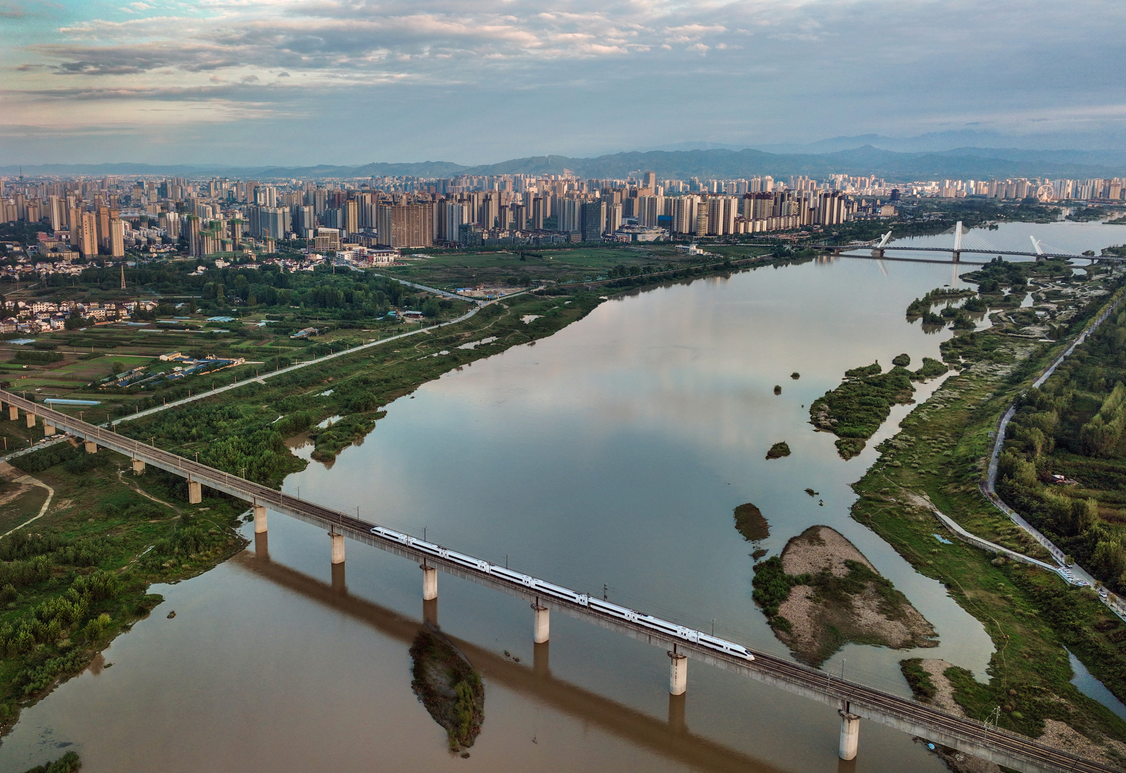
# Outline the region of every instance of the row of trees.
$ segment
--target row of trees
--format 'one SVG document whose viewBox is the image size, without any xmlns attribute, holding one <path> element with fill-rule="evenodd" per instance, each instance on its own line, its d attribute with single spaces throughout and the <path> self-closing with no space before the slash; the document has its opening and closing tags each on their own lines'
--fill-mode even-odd
<svg viewBox="0 0 1126 773">
<path fill-rule="evenodd" d="M 1126 385 L 1119 381 L 1112 392 L 1104 401 L 1098 413 L 1082 427 L 1079 437 L 1080 446 L 1085 456 L 1110 457 L 1115 455 L 1120 445 L 1124 430 L 1126 430 Z"/>
<path fill-rule="evenodd" d="M 997 488 L 1002 497 L 1115 592 L 1126 593 L 1126 532 L 1118 525 L 1126 479 L 1126 456 L 1122 443 L 1126 420 L 1126 312 L 1120 312 L 1094 332 L 1040 389 L 1030 389 L 1023 397 L 1009 426 L 999 464 Z"/>
</svg>

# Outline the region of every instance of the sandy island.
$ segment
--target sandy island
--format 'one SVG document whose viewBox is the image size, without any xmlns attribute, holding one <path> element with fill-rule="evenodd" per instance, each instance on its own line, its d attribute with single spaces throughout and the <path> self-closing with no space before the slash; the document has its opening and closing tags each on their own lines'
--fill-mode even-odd
<svg viewBox="0 0 1126 773">
<path fill-rule="evenodd" d="M 845 644 L 851 642 L 901 649 L 937 646 L 935 629 L 889 581 L 881 577 L 869 561 L 842 535 L 827 526 L 814 526 L 788 543 L 781 556 L 782 568 L 793 586 L 771 622 L 776 636 L 790 648 L 797 660 L 817 667 Z"/>
</svg>

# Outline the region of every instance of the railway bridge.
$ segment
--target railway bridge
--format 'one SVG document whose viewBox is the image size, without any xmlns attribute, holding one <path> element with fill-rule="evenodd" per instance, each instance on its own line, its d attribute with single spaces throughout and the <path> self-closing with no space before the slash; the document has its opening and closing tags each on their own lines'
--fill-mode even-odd
<svg viewBox="0 0 1126 773">
<path fill-rule="evenodd" d="M 189 503 L 200 504 L 204 486 L 251 503 L 256 536 L 267 533 L 267 508 L 328 530 L 331 561 L 335 568 L 345 562 L 345 537 L 419 563 L 423 574 L 423 602 L 437 600 L 437 571 L 443 572 L 529 602 L 533 612 L 533 638 L 537 644 L 547 644 L 550 634 L 550 614 L 553 610 L 666 650 L 670 660 L 670 695 L 681 695 L 686 691 L 688 658 L 806 697 L 837 710 L 841 722 L 839 756 L 845 761 L 857 757 L 860 719 L 868 719 L 1009 768 L 1030 773 L 1108 773 L 1112 768 L 983 722 L 959 716 L 765 653 L 751 650 L 753 660 L 709 647 L 702 642 L 664 633 L 635 619 L 619 618 L 588 605 L 546 594 L 527 584 L 490 571 L 486 562 L 468 565 L 424 551 L 407 543 L 372 533 L 377 524 L 281 492 L 207 466 L 72 417 L 1 389 L 0 401 L 14 422 L 22 411 L 28 428 L 41 421 L 48 436 L 63 431 L 82 439 L 87 454 L 106 448 L 130 458 L 134 472 L 141 475 L 148 464 L 185 478 Z"/>
</svg>

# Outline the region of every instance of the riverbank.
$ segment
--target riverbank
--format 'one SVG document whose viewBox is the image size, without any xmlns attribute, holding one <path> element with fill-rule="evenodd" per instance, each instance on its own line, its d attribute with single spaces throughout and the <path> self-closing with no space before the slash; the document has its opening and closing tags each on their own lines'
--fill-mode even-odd
<svg viewBox="0 0 1126 773">
<path fill-rule="evenodd" d="M 0 667 L 0 704 L 6 731 L 15 722 L 19 709 L 31 705 L 68 677 L 81 672 L 100 650 L 161 601 L 146 593 L 151 582 L 174 582 L 208 570 L 245 546 L 234 530 L 245 504 L 205 491 L 206 499 L 198 508 L 185 505 L 182 481 L 152 468 L 139 478 L 128 472 L 128 460 L 103 450 L 89 456 L 64 441 L 11 461 L 54 490 L 54 503 L 34 526 L 49 539 L 3 560 L 40 561 L 48 568 L 24 585 L 16 583 L 16 595 L 0 617 L 0 653 L 6 652 L 10 639 L 20 642 Z M 518 345 L 545 338 L 584 316 L 605 300 L 606 295 L 579 289 L 567 296 L 518 296 L 488 307 L 466 322 L 348 354 L 260 383 L 251 384 L 121 425 L 119 429 L 161 444 L 212 465 L 277 485 L 286 474 L 307 464 L 285 448 L 285 439 L 305 430 L 316 445 L 317 458 L 331 460 L 342 448 L 369 433 L 385 404 L 450 371 Z M 69 616 L 53 629 L 40 613 L 42 605 L 65 596 L 77 581 L 97 571 L 113 573 L 121 581 L 118 606 L 91 604 L 94 626 L 88 628 L 90 616 Z M 4 520 L 17 527 L 43 507 L 44 489 L 12 488 Z M 0 554 L 11 540 L 22 539 L 25 529 L 0 542 Z"/>
<path fill-rule="evenodd" d="M 144 476 L 133 476 L 127 459 L 105 451 L 91 456 L 81 448 L 64 443 L 39 453 L 13 460 L 13 466 L 35 474 L 35 481 L 53 493 L 48 502 L 19 496 L 5 505 L 5 518 L 25 525 L 0 541 L 0 732 L 9 732 L 23 710 L 45 697 L 58 685 L 85 670 L 116 636 L 126 632 L 161 603 L 162 597 L 147 592 L 153 583 L 175 582 L 204 572 L 243 549 L 246 543 L 235 531 L 244 505 L 223 497 L 209 497 L 196 507 L 182 502 L 182 482 L 153 469 Z"/>
<path fill-rule="evenodd" d="M 1061 722 L 1099 747 L 1120 765 L 1126 761 L 1109 741 L 1126 739 L 1126 723 L 1074 687 L 1065 644 L 1116 696 L 1126 695 L 1126 659 L 1114 639 L 1126 627 L 1101 604 L 1093 593 L 1070 589 L 1057 575 L 998 557 L 965 544 L 936 538 L 940 527 L 929 510 L 915 504 L 914 496 L 923 495 L 973 534 L 1033 556 L 1047 555 L 1033 539 L 1005 518 L 979 492 L 997 418 L 1027 383 L 1063 349 L 1064 344 L 1045 344 L 996 332 L 945 350 L 968 355 L 957 362 L 964 370 L 948 379 L 929 401 L 915 409 L 902 423 L 900 432 L 879 446 L 880 458 L 853 487 L 860 497 L 851 510 L 854 518 L 875 530 L 919 572 L 942 582 L 956 602 L 983 623 L 995 646 L 986 685 L 961 668 L 944 672 L 953 684 L 953 698 L 968 716 L 983 718 L 999 706 L 998 726 L 1034 737 L 1052 737 Z"/>
<path fill-rule="evenodd" d="M 226 391 L 218 391 L 204 399 L 119 424 L 117 430 L 133 438 L 147 440 L 188 457 L 198 452 L 200 462 L 266 485 L 278 486 L 286 476 L 304 468 L 307 462 L 291 453 L 285 441 L 306 432 L 314 447 L 310 458 L 330 464 L 340 451 L 371 433 L 385 405 L 448 372 L 516 346 L 545 338 L 579 320 L 609 297 L 732 272 L 742 266 L 781 265 L 792 260 L 758 254 L 741 259 L 713 258 L 707 263 L 647 274 L 573 285 L 558 285 L 504 299 L 455 324 L 425 330 L 417 335 L 326 358 L 311 366 L 267 378 Z"/>
</svg>

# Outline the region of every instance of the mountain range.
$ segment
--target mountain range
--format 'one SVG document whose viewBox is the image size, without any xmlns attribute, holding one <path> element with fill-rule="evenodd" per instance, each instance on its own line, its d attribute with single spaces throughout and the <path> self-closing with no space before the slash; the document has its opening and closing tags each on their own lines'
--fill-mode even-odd
<svg viewBox="0 0 1126 773">
<path fill-rule="evenodd" d="M 559 174 L 569 171 L 582 178 L 624 178 L 632 172 L 652 170 L 662 179 L 716 178 L 727 179 L 769 175 L 779 179 L 799 174 L 822 179 L 828 174 L 873 175 L 895 182 L 948 178 L 977 179 L 1017 177 L 1094 178 L 1126 176 L 1126 151 L 1036 150 L 1009 148 L 958 147 L 940 151 L 902 151 L 883 149 L 870 143 L 838 149 L 850 140 L 887 138 L 863 137 L 830 139 L 805 148 L 821 152 L 770 152 L 764 149 L 729 147 L 690 147 L 613 153 L 590 158 L 535 156 L 470 167 L 440 160 L 409 163 L 376 162 L 354 166 L 304 166 L 240 167 L 216 165 L 153 165 L 132 163 L 58 164 L 22 167 L 24 176 L 221 176 L 244 179 L 358 177 L 381 176 L 450 177 L 458 175 Z M 0 175 L 14 176 L 20 173 L 19 166 L 0 166 Z M 776 147 L 778 151 L 795 149 Z"/>
</svg>

